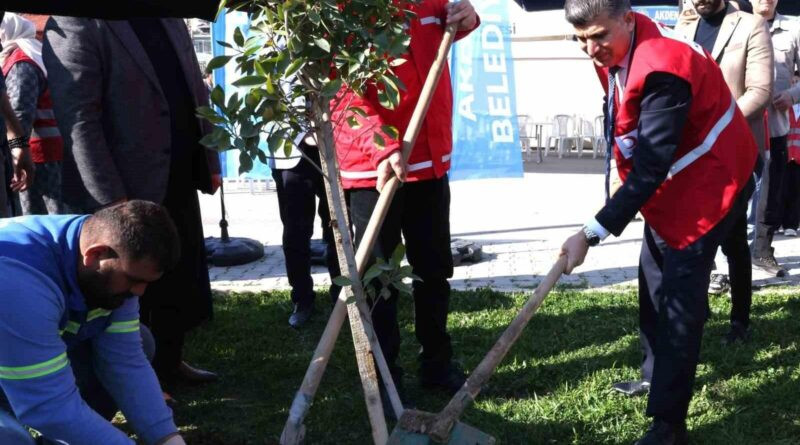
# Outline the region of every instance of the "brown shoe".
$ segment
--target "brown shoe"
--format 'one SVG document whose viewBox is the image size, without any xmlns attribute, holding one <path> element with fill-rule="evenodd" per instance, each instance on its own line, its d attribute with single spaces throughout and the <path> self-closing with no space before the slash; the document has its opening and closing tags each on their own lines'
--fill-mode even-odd
<svg viewBox="0 0 800 445">
<path fill-rule="evenodd" d="M 177 380 L 183 383 L 194 385 L 202 384 L 217 381 L 219 376 L 213 372 L 192 367 L 183 360 L 176 371 L 176 376 Z"/>
</svg>

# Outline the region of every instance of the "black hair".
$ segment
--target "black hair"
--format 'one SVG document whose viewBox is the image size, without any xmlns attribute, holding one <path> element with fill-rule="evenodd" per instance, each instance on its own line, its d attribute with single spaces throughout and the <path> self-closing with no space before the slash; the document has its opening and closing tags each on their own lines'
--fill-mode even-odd
<svg viewBox="0 0 800 445">
<path fill-rule="evenodd" d="M 607 13 L 609 17 L 619 17 L 631 10 L 631 4 L 630 0 L 566 0 L 565 5 L 565 10 L 566 20 L 575 27 L 582 28 L 587 26 L 599 17 L 603 12 Z"/>
<path fill-rule="evenodd" d="M 102 209 L 90 216 L 84 224 L 84 230 L 94 234 L 104 232 L 113 239 L 118 249 L 122 250 L 121 254 L 132 260 L 138 260 L 147 259 L 155 262 L 160 271 L 165 271 L 174 268 L 178 263 L 180 256 L 180 239 L 174 223 L 165 208 L 152 202 L 141 200 L 133 200 Z"/>
</svg>

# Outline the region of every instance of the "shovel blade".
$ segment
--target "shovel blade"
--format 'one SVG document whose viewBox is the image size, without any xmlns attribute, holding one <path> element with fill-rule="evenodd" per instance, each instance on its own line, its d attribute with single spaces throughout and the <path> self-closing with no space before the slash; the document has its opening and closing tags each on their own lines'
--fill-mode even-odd
<svg viewBox="0 0 800 445">
<path fill-rule="evenodd" d="M 453 428 L 446 445 L 493 445 L 497 442 L 495 438 L 473 427 L 458 421 Z M 388 441 L 388 445 L 436 445 L 437 443 L 432 438 L 427 435 L 422 433 L 409 431 L 402 428 L 398 425 L 393 431 Z"/>
</svg>

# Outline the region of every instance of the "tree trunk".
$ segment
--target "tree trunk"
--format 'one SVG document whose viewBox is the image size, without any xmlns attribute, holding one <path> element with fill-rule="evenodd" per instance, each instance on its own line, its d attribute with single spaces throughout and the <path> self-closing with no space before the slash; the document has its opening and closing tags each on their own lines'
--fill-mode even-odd
<svg viewBox="0 0 800 445">
<path fill-rule="evenodd" d="M 352 284 L 343 288 L 348 299 L 355 297 L 356 301 L 366 302 L 365 294 L 357 267 L 344 194 L 338 173 L 329 104 L 324 98 L 318 98 L 314 102 L 314 114 L 317 126 L 317 139 L 320 151 L 326 191 L 331 217 L 331 223 L 341 272 L 349 278 Z M 373 439 L 376 445 L 384 445 L 388 440 L 388 433 L 381 402 L 377 375 L 373 359 L 373 352 L 365 330 L 364 323 L 372 323 L 369 313 L 362 314 L 359 308 L 366 305 L 348 303 L 347 307 L 357 360 L 372 430 Z M 369 332 L 374 332 L 370 325 Z"/>
</svg>

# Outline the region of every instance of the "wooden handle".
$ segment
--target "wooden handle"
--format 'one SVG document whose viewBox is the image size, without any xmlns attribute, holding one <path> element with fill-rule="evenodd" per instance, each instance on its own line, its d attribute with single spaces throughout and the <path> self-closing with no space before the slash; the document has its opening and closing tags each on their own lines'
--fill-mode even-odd
<svg viewBox="0 0 800 445">
<path fill-rule="evenodd" d="M 441 413 L 437 415 L 431 426 L 430 435 L 434 440 L 445 442 L 456 421 L 466 408 L 472 403 L 483 386 L 521 334 L 523 330 L 566 268 L 568 258 L 564 255 L 558 259 L 542 282 L 538 285 L 533 295 L 526 303 L 495 344 L 480 363 L 473 371 L 463 386 L 455 395 Z"/>
<path fill-rule="evenodd" d="M 329 318 L 322 336 L 315 350 L 301 386 L 293 401 L 280 443 L 284 445 L 299 443 L 302 437 L 302 424 L 319 385 L 347 314 L 344 291 L 342 292 Z M 455 35 L 455 25 L 447 26 L 435 59 L 422 90 L 408 127 L 403 138 L 403 157 L 407 162 L 415 143 L 439 80 L 443 71 L 447 57 Z M 383 188 L 356 252 L 356 263 L 359 276 L 363 276 L 378 235 L 395 193 L 400 185 L 400 181 L 393 176 Z M 397 416 L 401 415 L 403 408 L 382 353 L 376 343 L 372 349 L 379 369 L 387 387 L 387 392 Z M 367 333 L 370 339 L 375 338 L 371 333 Z"/>
</svg>

